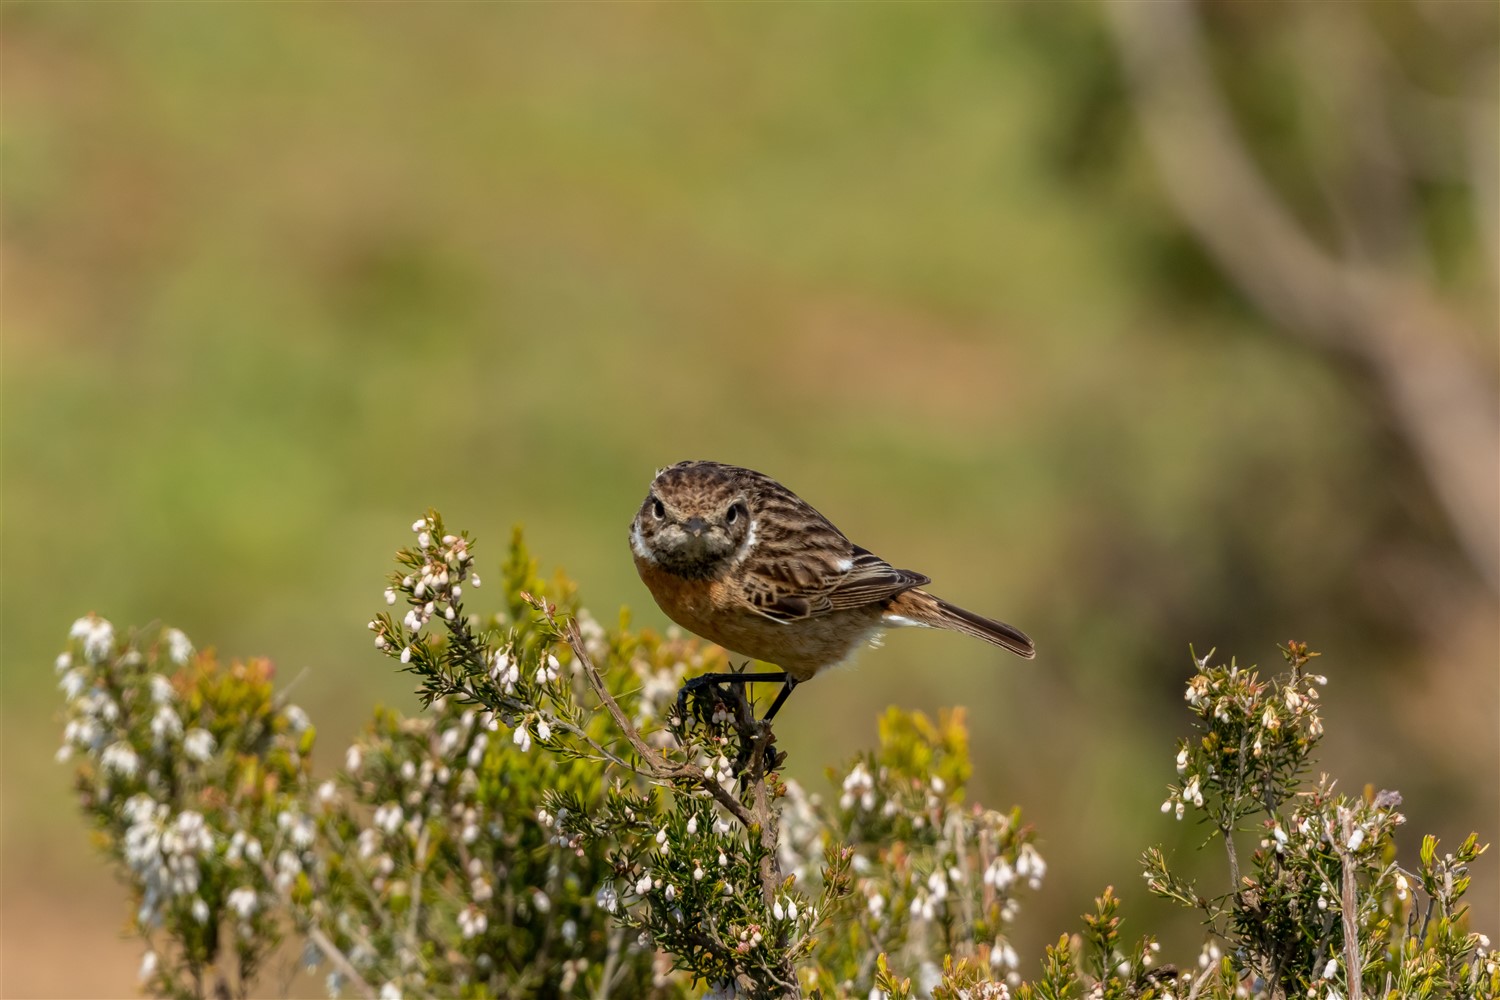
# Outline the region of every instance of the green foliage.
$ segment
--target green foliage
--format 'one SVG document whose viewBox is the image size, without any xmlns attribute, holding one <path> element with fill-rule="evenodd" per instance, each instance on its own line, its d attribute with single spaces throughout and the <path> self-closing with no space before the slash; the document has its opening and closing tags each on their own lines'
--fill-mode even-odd
<svg viewBox="0 0 1500 1000">
<path fill-rule="evenodd" d="M 329 877 L 319 885 L 316 898 L 296 912 L 319 929 L 366 982 L 393 983 L 403 995 L 544 996 L 592 992 L 605 977 L 615 989 L 635 995 L 651 994 L 652 955 L 614 927 L 594 891 L 610 874 L 606 859 L 580 851 L 555 831 L 546 804 L 561 796 L 593 809 L 603 797 L 599 767 L 587 761 L 550 759 L 494 737 L 495 727 L 486 714 L 449 699 L 437 699 L 425 716 L 409 719 L 381 711 L 367 734 L 351 748 L 338 792 L 327 798 L 322 830 L 331 858 Z M 343 973 L 334 970 L 334 985 L 342 986 Z"/>
<path fill-rule="evenodd" d="M 1162 810 L 1200 815 L 1225 850 L 1230 875 L 1228 892 L 1208 897 L 1174 874 L 1161 850 L 1147 850 L 1143 860 L 1148 887 L 1156 894 L 1200 911 L 1212 935 L 1225 943 L 1206 948 L 1203 968 L 1216 970 L 1220 953 L 1233 965 L 1234 977 L 1198 986 L 1201 996 L 1233 996 L 1236 982 L 1266 996 L 1296 995 L 1494 997 L 1500 984 L 1486 938 L 1461 930 L 1461 898 L 1468 887 L 1468 867 L 1483 850 L 1472 835 L 1456 853 L 1437 859 L 1434 839 L 1423 840 L 1422 869 L 1413 876 L 1396 862 L 1395 830 L 1405 822 L 1397 792 L 1368 790 L 1355 797 L 1336 792 L 1332 778 L 1304 779 L 1322 735 L 1318 690 L 1328 679 L 1305 669 L 1318 654 L 1293 641 L 1283 648 L 1288 672 L 1266 680 L 1233 662 L 1212 666 L 1204 656 L 1185 693 L 1198 736 L 1180 744 L 1176 763 L 1181 782 L 1172 786 Z M 1242 871 L 1235 836 L 1246 829 L 1259 835 L 1259 843 Z M 1420 907 L 1414 881 L 1427 901 Z"/>
<path fill-rule="evenodd" d="M 964 804 L 966 780 L 971 770 L 963 712 L 946 712 L 936 721 L 892 708 L 881 718 L 879 747 L 829 775 L 840 794 L 832 803 L 818 799 L 809 803 L 814 823 L 824 836 L 852 851 L 853 903 L 841 916 L 843 926 L 816 952 L 816 972 L 808 984 L 839 995 L 864 995 L 880 982 L 878 959 L 889 969 L 916 975 L 924 991 L 930 988 L 945 957 L 1006 974 L 1019 964 L 1007 932 L 1017 917 L 1022 893 L 1039 887 L 1047 867 L 1035 847 L 1033 830 L 1022 823 L 1018 809 L 1003 813 Z"/>
<path fill-rule="evenodd" d="M 56 661 L 67 703 L 64 738 L 58 760 L 78 759 L 74 789 L 103 851 L 126 880 L 135 908 L 129 925 L 148 945 L 141 973 L 143 984 L 159 995 L 188 998 L 223 991 L 246 996 L 263 962 L 281 940 L 282 925 L 273 914 L 274 899 L 301 890 L 306 871 L 319 863 L 313 853 L 308 760 L 315 734 L 302 710 L 273 696 L 270 665 L 262 659 L 222 666 L 211 653 L 197 653 L 180 630 L 165 628 L 118 634 L 107 621 L 91 615 L 74 623 L 69 647 Z"/>
<path fill-rule="evenodd" d="M 502 610 L 487 617 L 467 612 L 463 601 L 479 585 L 469 536 L 450 533 L 434 511 L 414 523 L 416 546 L 402 550 L 385 600 L 407 608 L 372 620 L 376 646 L 417 677 L 426 712 L 412 719 L 383 709 L 347 753 L 339 776 L 314 785 L 307 763 L 314 733 L 303 712 L 275 697 L 265 661 L 222 666 L 171 628 L 119 636 L 100 618 L 80 619 L 58 667 L 68 705 L 63 758 L 77 756 L 79 801 L 138 906 L 132 925 L 150 947 L 142 979 L 152 992 L 168 996 L 247 995 L 286 930 L 306 940 L 306 961 L 327 967 L 327 990 L 370 996 L 682 996 L 707 988 L 715 996 L 932 997 L 944 1000 L 1403 996 L 1491 1000 L 1500 995 L 1500 974 L 1486 938 L 1467 930 L 1463 899 L 1482 848 L 1474 836 L 1449 854 L 1427 837 L 1414 872 L 1395 862 L 1398 794 L 1340 795 L 1330 778 L 1308 779 L 1323 729 L 1317 706 L 1325 678 L 1305 670 L 1315 654 L 1291 642 L 1286 673 L 1262 680 L 1257 670 L 1199 660 L 1186 692 L 1195 734 L 1180 743 L 1164 812 L 1200 819 L 1225 850 L 1230 887 L 1214 895 L 1182 877 L 1159 848 L 1143 857 L 1148 889 L 1199 913 L 1209 933 L 1195 972 L 1157 965 L 1157 942 L 1123 936 L 1120 898 L 1107 887 L 1077 934 L 1060 936 L 1029 983 L 1010 940 L 1025 893 L 1039 888 L 1047 868 L 1017 810 L 1001 813 L 967 801 L 968 735 L 961 709 L 932 718 L 891 708 L 880 720 L 878 746 L 831 770 L 826 794 L 782 779 L 774 734 L 732 683 L 677 700 L 685 675 L 727 665 L 696 642 L 600 625 L 580 608 L 569 580 L 544 581 L 517 535 L 502 568 Z M 1243 866 L 1236 838 L 1259 837 Z"/>
</svg>

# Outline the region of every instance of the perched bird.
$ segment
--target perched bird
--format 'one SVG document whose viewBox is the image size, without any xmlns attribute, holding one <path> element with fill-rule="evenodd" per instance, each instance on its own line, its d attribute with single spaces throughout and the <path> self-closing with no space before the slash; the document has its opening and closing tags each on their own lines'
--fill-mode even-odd
<svg viewBox="0 0 1500 1000">
<path fill-rule="evenodd" d="M 844 660 L 884 628 L 911 626 L 951 629 L 983 639 L 1029 659 L 1036 654 L 1030 638 L 1015 627 L 962 609 L 919 588 L 931 582 L 924 574 L 897 568 L 851 541 L 824 516 L 777 481 L 752 470 L 709 461 L 685 461 L 658 472 L 631 526 L 630 539 L 637 571 L 660 607 L 676 623 L 732 652 L 779 666 L 784 673 L 710 674 L 691 679 L 688 688 L 727 681 L 780 681 L 784 686 L 764 718 L 771 719 L 797 684 Z"/>
</svg>

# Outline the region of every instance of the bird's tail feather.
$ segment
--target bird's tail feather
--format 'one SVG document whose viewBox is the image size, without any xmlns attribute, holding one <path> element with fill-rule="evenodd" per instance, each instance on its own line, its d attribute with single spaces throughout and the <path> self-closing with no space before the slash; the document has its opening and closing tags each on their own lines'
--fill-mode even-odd
<svg viewBox="0 0 1500 1000">
<path fill-rule="evenodd" d="M 931 595 L 934 602 L 936 614 L 942 626 L 970 635 L 1007 649 L 1023 658 L 1032 659 L 1035 655 L 1035 646 L 1027 635 L 1011 625 L 976 614 Z"/>
</svg>

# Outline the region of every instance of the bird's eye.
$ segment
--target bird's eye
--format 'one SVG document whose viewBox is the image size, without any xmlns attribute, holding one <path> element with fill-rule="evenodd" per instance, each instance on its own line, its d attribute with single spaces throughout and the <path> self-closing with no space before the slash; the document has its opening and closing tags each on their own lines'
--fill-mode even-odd
<svg viewBox="0 0 1500 1000">
<path fill-rule="evenodd" d="M 744 504 L 736 502 L 730 506 L 725 516 L 725 521 L 726 525 L 731 525 L 736 523 L 739 518 L 745 514 Z"/>
<path fill-rule="evenodd" d="M 652 504 L 652 512 L 654 517 L 658 520 L 664 519 L 666 514 L 664 504 L 658 499 L 653 499 Z"/>
</svg>

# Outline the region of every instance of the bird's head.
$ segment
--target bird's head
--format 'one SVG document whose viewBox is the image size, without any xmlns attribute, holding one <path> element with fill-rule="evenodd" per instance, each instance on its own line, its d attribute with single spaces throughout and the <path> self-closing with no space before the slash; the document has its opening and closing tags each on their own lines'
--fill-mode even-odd
<svg viewBox="0 0 1500 1000">
<path fill-rule="evenodd" d="M 631 545 L 637 557 L 657 564 L 679 575 L 694 578 L 713 577 L 740 557 L 753 544 L 755 532 L 753 480 L 746 480 L 747 471 L 711 462 L 681 462 L 658 472 L 631 526 Z"/>
</svg>

